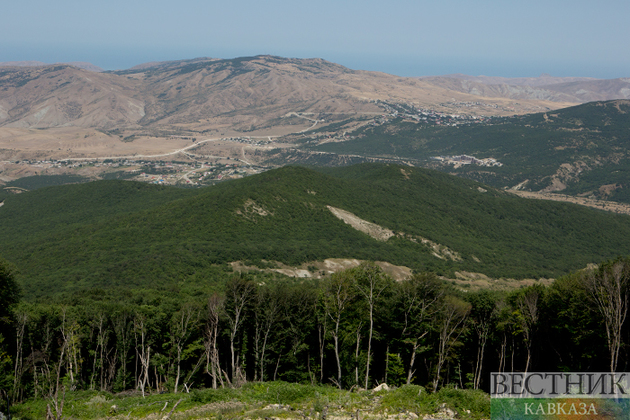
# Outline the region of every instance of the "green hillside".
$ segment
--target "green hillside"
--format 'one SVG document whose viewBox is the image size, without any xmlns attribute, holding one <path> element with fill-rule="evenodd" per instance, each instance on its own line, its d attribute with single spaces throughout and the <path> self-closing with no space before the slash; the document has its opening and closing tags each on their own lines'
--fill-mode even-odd
<svg viewBox="0 0 630 420">
<path fill-rule="evenodd" d="M 310 147 L 313 150 L 372 157 L 414 159 L 421 165 L 429 165 L 501 188 L 514 186 L 528 180 L 525 189 L 537 191 L 551 185 L 555 181 L 563 193 L 580 194 L 630 203 L 630 158 L 628 147 L 630 140 L 630 101 L 612 101 L 607 102 L 595 102 L 551 112 L 506 118 L 493 119 L 489 122 L 457 126 L 442 126 L 411 122 L 398 118 L 389 123 L 375 127 L 367 126 L 351 133 L 352 141 L 332 142 Z M 484 158 L 492 157 L 502 163 L 503 167 L 484 167 L 469 164 L 456 169 L 451 166 L 438 166 L 430 157 L 463 154 Z M 566 187 L 559 186 L 558 181 Z"/>
<path fill-rule="evenodd" d="M 47 188 L 8 197 L 0 211 L 0 254 L 21 268 L 26 293 L 32 296 L 91 287 L 164 287 L 175 284 L 212 282 L 216 275 L 226 269 L 225 263 L 238 260 L 264 260 L 295 264 L 328 258 L 351 258 L 386 261 L 418 270 L 432 270 L 446 275 L 458 270 L 480 272 L 497 277 L 553 277 L 627 252 L 630 247 L 630 218 L 562 203 L 526 200 L 480 184 L 436 171 L 392 165 L 364 164 L 321 172 L 297 167 L 287 167 L 197 190 L 183 190 L 122 181 L 106 181 Z M 401 234 L 380 242 L 353 228 L 333 215 L 327 206 L 338 208 Z M 461 257 L 458 261 L 435 257 L 432 248 L 421 243 L 419 236 L 449 249 Z"/>
</svg>

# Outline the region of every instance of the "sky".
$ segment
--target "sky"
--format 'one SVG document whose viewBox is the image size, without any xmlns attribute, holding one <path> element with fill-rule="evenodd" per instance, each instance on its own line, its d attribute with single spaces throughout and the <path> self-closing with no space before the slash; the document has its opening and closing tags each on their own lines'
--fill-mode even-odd
<svg viewBox="0 0 630 420">
<path fill-rule="evenodd" d="M 401 76 L 422 76 L 458 73 L 510 77 L 535 77 L 545 73 L 555 76 L 578 76 L 602 78 L 630 77 L 630 24 L 630 0 L 527 0 L 449 0 L 435 1 L 413 0 L 334 0 L 303 1 L 299 0 L 176 0 L 20 0 L 4 2 L 0 19 L 0 61 L 89 62 L 108 70 L 125 69 L 144 62 L 173 60 L 200 57 L 230 58 L 263 54 L 303 58 L 319 57 L 354 69 L 380 71 Z"/>
</svg>

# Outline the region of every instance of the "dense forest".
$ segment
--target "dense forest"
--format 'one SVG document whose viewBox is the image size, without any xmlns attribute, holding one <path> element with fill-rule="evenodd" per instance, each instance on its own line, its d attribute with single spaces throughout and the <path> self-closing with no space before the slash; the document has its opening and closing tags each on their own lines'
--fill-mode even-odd
<svg viewBox="0 0 630 420">
<path fill-rule="evenodd" d="M 630 246 L 630 217 L 563 203 L 519 198 L 510 193 L 436 171 L 397 165 L 364 164 L 318 171 L 297 167 L 286 167 L 201 189 L 189 190 L 124 181 L 104 181 L 45 188 L 7 196 L 0 210 L 0 255 L 20 267 L 26 295 L 44 297 L 54 292 L 113 287 L 149 288 L 180 284 L 212 287 L 214 276 L 231 271 L 230 262 L 244 261 L 273 270 L 274 261 L 295 267 L 330 258 L 384 261 L 420 272 L 429 271 L 452 277 L 456 271 L 483 273 L 494 278 L 553 278 L 615 257 Z M 395 233 L 384 242 L 358 230 L 336 217 L 328 206 L 343 210 Z M 436 256 L 426 240 L 452 252 L 452 257 Z"/>
<path fill-rule="evenodd" d="M 630 331 L 625 322 L 629 295 L 630 259 L 618 259 L 559 278 L 549 287 L 538 284 L 508 292 L 458 290 L 429 272 L 417 273 L 405 281 L 393 282 L 372 262 L 316 280 L 284 280 L 253 274 L 233 274 L 218 280 L 215 290 L 183 290 L 174 284 L 170 290 L 88 289 L 41 299 L 20 300 L 18 274 L 7 261 L 0 262 L 0 387 L 12 404 L 32 398 L 44 399 L 54 418 L 60 417 L 66 392 L 89 389 L 116 392 L 136 389 L 144 395 L 162 392 L 185 393 L 204 388 L 237 388 L 248 382 L 280 380 L 308 384 L 325 384 L 343 389 L 371 388 L 382 382 L 395 386 L 420 385 L 429 392 L 450 387 L 487 390 L 490 371 L 609 371 L 626 369 L 630 360 L 626 345 Z"/>
<path fill-rule="evenodd" d="M 102 403 L 115 395 L 137 395 L 143 399 L 166 394 L 204 403 L 242 389 L 269 403 L 269 390 L 294 394 L 288 383 L 311 388 L 305 393 L 356 392 L 387 383 L 420 405 L 419 397 L 466 390 L 486 401 L 490 371 L 624 371 L 630 362 L 627 346 L 630 331 L 625 323 L 629 293 L 630 259 L 614 258 L 628 248 L 630 235 L 629 217 L 567 204 L 525 200 L 488 186 L 435 171 L 392 165 L 364 164 L 350 167 L 315 170 L 290 166 L 205 189 L 187 190 L 122 181 L 108 181 L 48 187 L 3 197 L 0 224 L 0 306 L 0 413 L 16 403 L 24 418 L 62 418 L 66 399 L 86 392 Z M 311 278 L 290 278 L 272 270 L 280 263 L 300 265 L 335 257 L 388 262 L 413 268 L 411 278 L 395 282 L 373 261 L 336 273 L 322 271 Z M 553 283 L 534 280 L 532 286 L 503 291 L 457 286 L 444 275 L 464 269 L 504 277 L 555 277 Z M 336 218 L 329 205 L 396 233 L 388 240 L 378 240 Z M 421 241 L 424 237 L 450 251 L 439 257 Z M 234 271 L 232 261 L 243 261 L 259 270 Z M 471 418 L 487 418 L 487 405 Z M 65 405 L 66 413 L 80 404 Z M 251 386 L 266 383 L 266 391 Z M 467 401 L 464 412 L 476 403 Z"/>
</svg>

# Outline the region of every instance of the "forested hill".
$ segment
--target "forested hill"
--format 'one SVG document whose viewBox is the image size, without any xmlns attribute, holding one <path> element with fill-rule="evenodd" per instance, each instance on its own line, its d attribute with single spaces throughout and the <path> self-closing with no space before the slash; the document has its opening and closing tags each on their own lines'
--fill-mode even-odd
<svg viewBox="0 0 630 420">
<path fill-rule="evenodd" d="M 544 113 L 493 119 L 485 122 L 465 125 L 434 125 L 421 121 L 412 121 L 401 114 L 390 122 L 377 126 L 367 126 L 348 134 L 352 140 L 340 142 L 327 142 L 317 146 L 307 146 L 313 150 L 358 156 L 410 159 L 420 164 L 432 166 L 501 188 L 519 186 L 523 189 L 533 191 L 546 190 L 630 203 L 630 155 L 628 151 L 628 142 L 630 138 L 630 101 L 618 100 L 605 102 L 595 102 Z M 440 156 L 456 156 L 464 154 L 480 158 L 495 158 L 502 166 L 463 165 L 459 168 L 441 164 L 430 158 Z"/>
<path fill-rule="evenodd" d="M 329 169 L 325 173 L 298 167 L 286 167 L 203 189 L 185 190 L 152 186 L 125 181 L 106 181 L 46 188 L 7 197 L 0 209 L 0 254 L 19 267 L 27 296 L 44 296 L 62 291 L 98 287 L 161 287 L 186 284 L 209 284 L 233 261 L 277 261 L 294 265 L 327 258 L 352 258 L 383 261 L 448 275 L 457 270 L 480 272 L 497 277 L 552 277 L 626 253 L 630 247 L 630 218 L 567 204 L 523 199 L 477 183 L 435 171 L 393 165 L 365 164 L 343 168 Z M 348 225 L 332 212 L 361 218 L 363 224 L 382 236 L 379 240 Z"/>
</svg>

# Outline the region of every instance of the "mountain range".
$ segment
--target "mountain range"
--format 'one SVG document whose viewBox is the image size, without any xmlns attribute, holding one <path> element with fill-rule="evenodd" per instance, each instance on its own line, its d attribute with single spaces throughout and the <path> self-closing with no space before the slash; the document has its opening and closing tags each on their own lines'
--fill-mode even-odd
<svg viewBox="0 0 630 420">
<path fill-rule="evenodd" d="M 0 67 L 43 67 L 51 65 L 40 61 L 13 61 L 9 62 L 0 62 Z M 94 72 L 104 72 L 105 70 L 93 64 L 86 62 L 68 62 L 64 63 L 56 63 L 52 65 L 68 65 L 82 69 Z"/>
<path fill-rule="evenodd" d="M 140 65 L 127 70 L 97 73 L 66 64 L 43 66 L 0 66 L 0 127 L 27 128 L 45 128 L 69 126 L 105 129 L 185 129 L 199 131 L 226 126 L 249 130 L 270 125 L 282 125 L 280 118 L 291 112 L 366 115 L 382 112 L 372 101 L 385 100 L 412 102 L 418 106 L 453 112 L 484 113 L 503 115 L 549 110 L 569 105 L 572 101 L 552 98 L 555 102 L 538 98 L 506 98 L 492 92 L 486 97 L 452 86 L 443 86 L 431 79 L 405 78 L 382 73 L 354 70 L 320 59 L 294 59 L 269 56 L 257 56 L 232 59 L 202 58 Z M 492 106 L 479 108 L 461 103 L 474 103 L 482 101 Z"/>
<path fill-rule="evenodd" d="M 418 165 L 436 167 L 501 188 L 564 193 L 630 203 L 627 146 L 627 99 L 630 95 L 630 79 L 601 80 L 579 77 L 561 78 L 545 75 L 535 78 L 506 78 L 455 74 L 437 77 L 405 78 L 382 73 L 353 70 L 321 59 L 297 59 L 267 56 L 230 59 L 202 58 L 187 60 L 145 63 L 126 70 L 103 72 L 81 63 L 82 68 L 69 64 L 42 65 L 38 62 L 6 63 L 0 67 L 0 159 L 6 161 L 87 158 L 174 156 L 182 149 L 229 164 L 229 159 L 274 167 L 288 163 L 340 165 L 374 159 L 405 159 Z M 438 164 L 432 157 L 463 154 L 499 160 L 502 166 L 480 168 L 474 165 L 451 167 Z M 1 168 L 3 182 L 40 173 L 41 169 L 14 166 Z M 199 137 L 205 146 L 188 150 Z M 420 123 L 435 117 L 435 125 Z M 261 137 L 266 144 L 256 144 Z"/>
<path fill-rule="evenodd" d="M 491 98 L 495 97 L 528 100 L 536 99 L 544 101 L 582 103 L 596 101 L 604 101 L 616 99 L 630 99 L 630 78 L 622 78 L 606 80 L 574 77 L 556 78 L 546 75 L 542 75 L 537 78 L 513 78 L 487 77 L 483 76 L 475 77 L 463 75 L 449 75 L 451 76 L 427 77 L 420 79 L 436 86 L 461 92 Z"/>
</svg>

